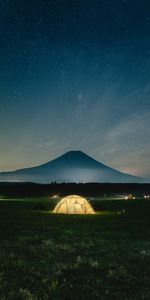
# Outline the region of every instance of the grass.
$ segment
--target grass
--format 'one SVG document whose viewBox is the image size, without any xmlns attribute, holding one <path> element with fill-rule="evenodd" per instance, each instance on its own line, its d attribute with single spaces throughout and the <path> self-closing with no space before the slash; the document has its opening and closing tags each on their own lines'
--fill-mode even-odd
<svg viewBox="0 0 150 300">
<path fill-rule="evenodd" d="M 54 207 L 55 201 L 40 198 L 38 199 L 27 199 L 0 201 L 0 300 L 60 300 L 85 300 L 101 299 L 104 300 L 150 300 L 150 287 L 149 283 L 150 273 L 150 201 L 146 200 L 134 200 L 130 201 L 120 200 L 109 200 L 109 201 L 97 199 L 92 202 L 98 213 L 90 216 L 72 215 L 54 215 L 49 211 Z M 122 209 L 126 211 L 122 214 L 117 215 Z"/>
</svg>

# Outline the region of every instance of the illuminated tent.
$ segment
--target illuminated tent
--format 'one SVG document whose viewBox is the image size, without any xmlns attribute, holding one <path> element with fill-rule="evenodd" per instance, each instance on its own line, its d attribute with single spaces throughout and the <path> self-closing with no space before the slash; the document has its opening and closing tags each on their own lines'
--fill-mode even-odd
<svg viewBox="0 0 150 300">
<path fill-rule="evenodd" d="M 92 207 L 87 201 L 86 199 L 77 195 L 70 195 L 63 198 L 58 202 L 53 211 L 54 213 L 71 214 L 93 214 L 95 213 Z"/>
</svg>

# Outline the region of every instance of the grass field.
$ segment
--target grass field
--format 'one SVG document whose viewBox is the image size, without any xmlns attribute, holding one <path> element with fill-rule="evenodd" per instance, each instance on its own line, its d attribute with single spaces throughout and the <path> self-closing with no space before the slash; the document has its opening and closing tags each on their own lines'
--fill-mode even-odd
<svg viewBox="0 0 150 300">
<path fill-rule="evenodd" d="M 73 215 L 55 215 L 50 212 L 54 205 L 53 201 L 43 198 L 37 199 L 26 199 L 0 200 L 0 300 L 46 300 L 55 299 L 78 300 L 82 299 L 91 300 L 95 299 L 110 300 L 150 300 L 150 201 L 146 200 L 133 200 L 129 201 L 121 200 L 103 200 L 97 199 L 92 201 L 93 207 L 97 210 L 97 214 L 89 216 Z M 121 214 L 117 214 L 123 209 L 126 211 Z"/>
</svg>

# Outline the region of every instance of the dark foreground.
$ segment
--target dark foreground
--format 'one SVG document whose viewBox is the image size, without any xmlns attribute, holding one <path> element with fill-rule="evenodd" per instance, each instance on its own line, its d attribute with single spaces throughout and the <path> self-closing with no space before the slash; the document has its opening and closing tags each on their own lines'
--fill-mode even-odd
<svg viewBox="0 0 150 300">
<path fill-rule="evenodd" d="M 150 200 L 140 200 L 124 201 L 126 200 L 100 201 L 94 202 L 94 205 L 97 209 L 101 209 L 101 213 L 89 216 L 76 216 L 54 215 L 49 212 L 51 205 L 46 199 L 36 200 L 33 199 L 24 201 L 0 201 L 0 300 L 39 300 L 56 299 L 77 300 L 83 299 L 90 300 L 94 299 L 127 300 L 150 300 Z M 122 208 L 125 209 L 125 213 L 117 215 Z"/>
</svg>

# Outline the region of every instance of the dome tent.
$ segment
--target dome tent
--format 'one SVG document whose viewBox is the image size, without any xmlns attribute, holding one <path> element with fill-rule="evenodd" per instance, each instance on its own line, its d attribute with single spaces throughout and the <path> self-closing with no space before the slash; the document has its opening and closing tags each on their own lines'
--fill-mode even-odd
<svg viewBox="0 0 150 300">
<path fill-rule="evenodd" d="M 95 213 L 92 207 L 87 201 L 86 199 L 80 196 L 76 195 L 70 195 L 63 198 L 58 202 L 53 211 L 54 213 L 67 214 L 95 214 Z"/>
</svg>

